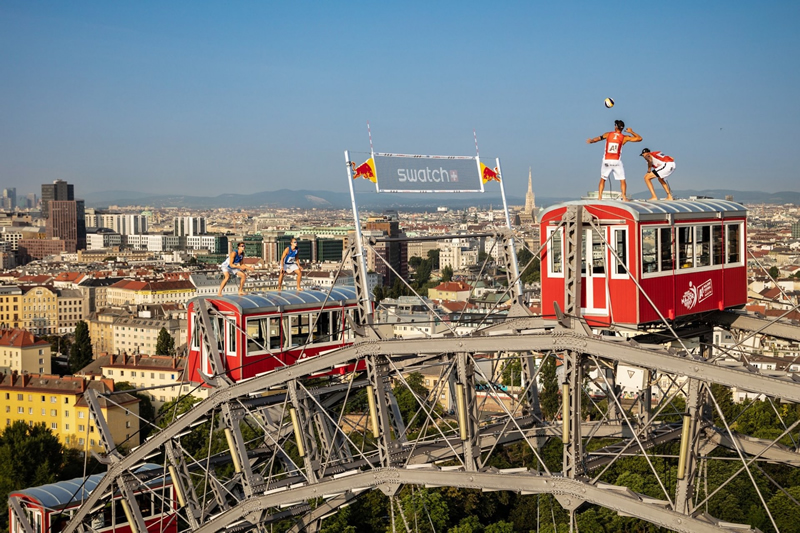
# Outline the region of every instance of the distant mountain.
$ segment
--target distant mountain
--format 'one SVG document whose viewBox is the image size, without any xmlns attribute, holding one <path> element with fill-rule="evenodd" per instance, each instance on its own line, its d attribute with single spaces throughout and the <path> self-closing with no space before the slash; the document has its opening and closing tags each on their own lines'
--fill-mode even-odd
<svg viewBox="0 0 800 533">
<path fill-rule="evenodd" d="M 117 199 L 124 198 L 130 200 L 138 198 L 144 198 L 150 196 L 150 194 L 133 191 L 114 190 L 110 191 L 91 192 L 84 194 L 80 194 L 78 198 L 85 200 L 85 204 L 88 206 L 102 206 L 114 204 Z"/>
<path fill-rule="evenodd" d="M 123 192 L 117 195 L 112 191 L 85 195 L 87 207 L 107 207 L 111 205 L 123 206 L 178 207 L 202 209 L 207 208 L 241 208 L 270 207 L 305 208 L 348 208 L 350 204 L 350 194 L 341 192 L 280 189 L 276 191 L 264 191 L 251 194 L 224 194 L 212 197 L 181 195 L 147 195 Z M 502 200 L 499 194 L 467 194 L 461 195 L 415 194 L 394 194 L 356 193 L 358 205 L 367 208 L 390 208 L 419 209 L 434 208 L 443 205 L 453 208 L 463 208 L 475 205 L 479 206 L 502 205 Z M 524 197 L 508 197 L 509 205 L 524 205 Z"/>
<path fill-rule="evenodd" d="M 224 194 L 212 197 L 181 195 L 151 195 L 130 191 L 103 191 L 82 195 L 88 207 L 107 207 L 111 205 L 125 206 L 176 207 L 200 209 L 221 208 L 301 208 L 305 209 L 322 208 L 342 209 L 350 207 L 350 193 L 342 192 L 280 189 L 276 191 L 264 191 L 251 194 Z M 462 209 L 472 206 L 484 208 L 502 206 L 500 193 L 438 194 L 431 193 L 411 194 L 381 194 L 360 192 L 355 194 L 360 207 L 376 209 L 394 208 L 408 210 L 426 210 L 444 206 L 454 209 Z M 691 196 L 707 196 L 723 200 L 728 195 L 733 196 L 734 201 L 745 203 L 793 204 L 800 205 L 800 192 L 789 191 L 770 193 L 759 191 L 714 190 L 674 190 L 675 198 L 687 198 Z M 575 197 L 543 197 L 537 197 L 537 206 L 544 207 L 566 201 L 578 199 Z M 524 205 L 524 196 L 508 196 L 508 205 L 517 206 Z M 634 193 L 633 198 L 648 198 L 648 192 Z M 663 190 L 657 189 L 658 194 L 663 197 Z"/>
</svg>

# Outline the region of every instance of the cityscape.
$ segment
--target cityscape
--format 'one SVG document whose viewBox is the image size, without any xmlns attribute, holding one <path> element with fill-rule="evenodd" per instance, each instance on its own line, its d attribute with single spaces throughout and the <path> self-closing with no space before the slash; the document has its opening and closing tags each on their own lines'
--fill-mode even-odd
<svg viewBox="0 0 800 533">
<path fill-rule="evenodd" d="M 0 416 L 0 533 L 800 533 L 800 193 L 794 164 L 800 83 L 800 2 L 745 3 L 345 2 L 73 2 L 5 0 L 0 3 Z"/>
<path fill-rule="evenodd" d="M 281 253 L 296 239 L 299 261 L 303 265 L 302 288 L 312 292 L 355 287 L 354 264 L 348 251 L 356 233 L 351 211 L 342 209 L 192 209 L 142 206 L 86 208 L 73 184 L 58 180 L 41 185 L 41 192 L 18 199 L 14 189 L 3 189 L 4 216 L 0 232 L 3 265 L 1 293 L 3 333 L 2 383 L 7 426 L 44 424 L 69 453 L 104 454 L 106 446 L 90 421 L 95 417 L 83 396 L 88 389 L 117 395 L 101 407 L 111 437 L 117 445 L 135 448 L 152 429 L 142 424 L 162 424 L 171 407 L 189 397 L 197 401 L 208 397 L 208 389 L 197 385 L 189 354 L 189 302 L 215 296 L 220 288 L 220 264 L 244 242 L 244 262 L 250 269 L 242 287 L 245 295 L 293 290 L 295 281 L 288 278 L 278 287 Z M 486 325 L 503 322 L 515 305 L 502 252 L 503 209 L 453 209 L 443 206 L 432 210 L 387 210 L 363 214 L 362 237 L 371 243 L 366 252 L 367 280 L 377 322 L 388 326 L 394 339 L 432 338 L 455 330 L 466 336 Z M 757 316 L 797 321 L 800 290 L 800 206 L 756 204 L 743 206 L 747 211 L 747 310 Z M 510 212 L 523 290 L 521 303 L 534 315 L 542 315 L 540 257 L 541 206 L 537 206 L 530 174 L 525 205 L 512 206 Z M 767 336 L 746 338 L 749 366 L 760 369 L 793 372 L 800 354 L 798 342 Z M 512 408 L 521 384 L 504 365 L 486 367 L 487 382 L 502 388 L 501 398 L 483 407 L 488 414 Z M 619 378 L 621 400 L 630 405 L 643 393 L 636 379 Z M 729 331 L 716 326 L 712 343 L 720 349 L 734 349 L 738 341 Z M 763 400 L 763 396 L 733 387 L 730 400 L 737 403 Z M 421 390 L 434 388 L 440 375 L 422 370 L 419 374 Z M 442 409 L 455 409 L 452 395 L 445 390 L 435 403 Z M 672 377 L 665 375 L 652 399 L 661 401 Z M 606 390 L 594 380 L 585 390 L 600 398 Z M 36 396 L 51 404 L 48 408 L 30 407 Z M 237 295 L 237 282 L 223 288 L 224 295 Z M 542 367 L 544 354 L 538 354 L 535 366 Z M 638 334 L 620 329 L 622 335 Z"/>
</svg>

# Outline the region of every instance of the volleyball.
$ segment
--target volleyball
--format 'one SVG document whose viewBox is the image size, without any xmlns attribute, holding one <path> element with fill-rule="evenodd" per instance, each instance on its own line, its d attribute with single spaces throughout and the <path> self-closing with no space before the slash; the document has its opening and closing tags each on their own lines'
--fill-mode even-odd
<svg viewBox="0 0 800 533">
<path fill-rule="evenodd" d="M 604 100 L 604 104 L 606 108 L 610 108 L 614 106 L 615 103 L 613 99 L 611 98 L 607 98 Z"/>
</svg>

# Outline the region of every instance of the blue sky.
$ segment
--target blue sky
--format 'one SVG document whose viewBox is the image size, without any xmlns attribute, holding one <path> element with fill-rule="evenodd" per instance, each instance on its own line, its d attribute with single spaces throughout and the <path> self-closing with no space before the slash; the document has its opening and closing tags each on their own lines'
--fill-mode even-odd
<svg viewBox="0 0 800 533">
<path fill-rule="evenodd" d="M 110 190 L 211 195 L 280 189 L 347 190 L 342 151 L 369 152 L 366 124 L 370 120 L 376 151 L 456 155 L 474 155 L 473 129 L 477 130 L 482 158 L 501 157 L 508 195 L 524 195 L 530 165 L 537 196 L 576 196 L 597 186 L 603 145 L 586 145 L 586 139 L 609 130 L 619 117 L 644 137 L 644 143 L 627 146 L 623 154 L 631 192 L 644 191 L 642 147 L 668 152 L 678 163 L 671 181 L 675 189 L 800 190 L 796 164 L 800 113 L 800 2 L 351 2 L 63 2 L 3 0 L 0 13 L 0 187 L 17 187 L 19 193 L 38 191 L 40 184 L 61 178 L 76 184 L 76 193 Z M 608 95 L 618 102 L 611 111 L 601 105 Z"/>
</svg>

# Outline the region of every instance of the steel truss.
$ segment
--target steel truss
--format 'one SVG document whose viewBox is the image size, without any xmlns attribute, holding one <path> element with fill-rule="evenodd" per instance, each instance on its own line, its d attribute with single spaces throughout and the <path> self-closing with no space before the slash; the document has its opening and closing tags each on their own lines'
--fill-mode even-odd
<svg viewBox="0 0 800 533">
<path fill-rule="evenodd" d="M 693 508 L 692 488 L 698 472 L 698 457 L 718 444 L 770 461 L 798 465 L 798 454 L 771 441 L 753 441 L 712 426 L 701 391 L 713 382 L 795 402 L 800 401 L 800 386 L 790 374 L 781 376 L 679 350 L 669 350 L 587 333 L 584 329 L 546 328 L 532 320 L 536 327 L 481 335 L 410 340 L 365 338 L 353 345 L 244 382 L 220 385 L 204 400 L 124 456 L 114 449 L 105 456 L 109 471 L 66 528 L 66 532 L 90 530 L 92 511 L 120 491 L 128 500 L 137 486 L 134 470 L 147 458 L 157 456 L 177 486 L 182 528 L 201 531 L 256 530 L 264 524 L 296 516 L 296 529 L 315 530 L 322 518 L 367 490 L 378 489 L 393 495 L 402 484 L 509 490 L 524 494 L 552 493 L 569 510 L 589 502 L 678 531 L 741 531 L 740 527 L 715 521 Z M 648 450 L 658 443 L 681 438 L 681 425 L 658 424 L 651 418 L 648 426 L 619 409 L 621 418 L 583 423 L 579 414 L 580 380 L 564 381 L 568 401 L 562 423 L 543 422 L 534 395 L 525 393 L 500 416 L 487 421 L 474 385 L 487 379 L 476 366 L 474 354 L 505 353 L 560 355 L 571 366 L 579 361 L 634 364 L 655 371 L 687 377 L 689 437 L 685 474 L 676 494 L 661 499 L 635 494 L 592 477 L 612 460 Z M 438 412 L 432 398 L 419 398 L 419 415 L 428 430 L 412 435 L 400 414 L 392 388 L 421 367 L 437 368 L 441 377 L 433 394 L 451 390 L 460 406 L 453 417 Z M 487 466 L 487 458 L 504 444 L 526 441 L 535 455 L 544 440 L 568 432 L 563 473 L 553 472 L 537 459 L 536 471 L 527 468 L 498 472 Z M 202 423 L 225 434 L 228 451 L 194 458 L 185 451 L 181 440 Z M 365 361 L 367 371 L 312 387 L 306 378 L 357 361 Z M 368 395 L 368 406 L 360 422 L 346 425 L 343 406 L 358 393 Z M 618 438 L 618 446 L 587 454 L 583 446 L 587 438 Z M 246 423 L 260 430 L 257 438 L 247 441 L 240 430 Z M 102 436 L 108 443 L 100 409 L 92 409 Z M 529 363 L 525 383 L 535 383 L 535 371 Z M 504 399 L 504 393 L 494 390 L 483 401 Z M 233 474 L 220 474 L 220 467 L 234 464 Z M 442 460 L 458 466 L 436 467 Z M 97 401 L 90 393 L 89 404 L 92 408 Z"/>
<path fill-rule="evenodd" d="M 122 494 L 131 506 L 133 490 L 143 487 L 135 469 L 148 459 L 164 466 L 149 476 L 169 476 L 176 487 L 180 531 L 262 531 L 280 520 L 293 519 L 293 532 L 318 530 L 322 520 L 367 491 L 378 490 L 393 497 L 404 484 L 512 491 L 521 494 L 551 494 L 571 513 L 586 504 L 601 506 L 672 530 L 690 532 L 753 531 L 749 526 L 727 523 L 704 514 L 697 487 L 710 451 L 719 446 L 733 450 L 743 463 L 737 474 L 750 476 L 760 460 L 792 466 L 800 465 L 800 453 L 777 443 L 780 438 L 797 432 L 795 423 L 772 441 L 735 434 L 719 409 L 710 387 L 714 383 L 792 402 L 800 402 L 800 381 L 791 373 L 758 370 L 742 359 L 717 358 L 706 337 L 713 325 L 744 331 L 765 332 L 791 339 L 800 338 L 800 327 L 784 323 L 775 325 L 741 313 L 714 313 L 702 317 L 701 324 L 670 332 L 701 343 L 701 351 L 670 348 L 592 333 L 580 316 L 580 243 L 583 212 L 573 209 L 564 220 L 567 266 L 575 278 L 568 285 L 567 305 L 554 324 L 524 314 L 519 305 L 512 318 L 463 337 L 453 336 L 417 339 L 382 339 L 364 305 L 359 338 L 354 344 L 236 384 L 225 377 L 208 316 L 213 310 L 200 305 L 204 348 L 208 349 L 215 374 L 206 378 L 211 394 L 125 454 L 114 448 L 92 390 L 87 397 L 106 447 L 107 472 L 63 532 L 91 531 L 92 516 L 114 495 Z M 655 469 L 653 473 L 664 493 L 657 498 L 604 482 L 603 475 L 613 463 L 634 454 L 649 461 L 658 444 L 680 441 L 678 486 L 671 493 Z M 613 373 L 619 363 L 640 367 L 671 381 L 659 405 L 625 405 L 611 393 L 603 410 L 583 393 L 590 370 L 597 370 L 606 391 L 616 391 Z M 560 420 L 546 420 L 539 403 L 537 359 L 556 358 L 562 364 Z M 499 363 L 520 357 L 525 386 L 511 395 L 493 388 L 478 394 L 477 384 L 494 381 L 479 363 L 477 355 L 491 354 Z M 404 417 L 397 397 L 413 372 L 436 376 L 426 395 L 413 392 L 417 413 Z M 504 471 L 491 467 L 491 458 L 505 446 L 513 443 L 530 449 L 534 464 Z M 201 431 L 223 436 L 228 449 L 190 453 L 187 440 Z M 562 471 L 550 469 L 540 455 L 542 444 L 554 437 L 563 443 Z M 675 413 L 670 402 L 679 394 L 687 398 L 687 411 Z M 596 437 L 614 442 L 590 452 L 587 444 Z M 582 408 L 587 405 L 600 412 L 591 422 L 583 419 Z M 28 532 L 19 503 L 12 501 L 12 510 Z M 451 414 L 437 404 L 444 395 L 455 406 Z M 336 372 L 345 365 L 363 369 L 340 377 Z M 667 415 L 678 415 L 682 422 L 663 422 Z M 723 427 L 714 426 L 714 414 L 723 419 Z M 133 514 L 138 530 L 143 532 L 141 518 Z"/>
</svg>

